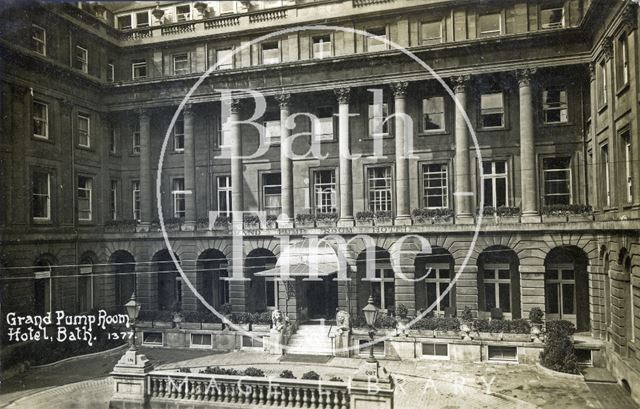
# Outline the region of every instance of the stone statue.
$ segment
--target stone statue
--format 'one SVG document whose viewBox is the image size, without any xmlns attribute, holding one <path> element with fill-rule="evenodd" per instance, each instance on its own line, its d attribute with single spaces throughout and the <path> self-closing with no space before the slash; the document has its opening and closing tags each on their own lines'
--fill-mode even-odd
<svg viewBox="0 0 640 409">
<path fill-rule="evenodd" d="M 336 325 L 338 329 L 338 331 L 348 331 L 350 328 L 350 316 L 348 312 L 342 310 L 338 310 L 336 313 Z"/>
<path fill-rule="evenodd" d="M 282 311 L 278 310 L 274 310 L 272 313 L 272 329 L 277 331 L 281 333 L 284 332 L 288 323 L 288 318 L 284 315 Z"/>
</svg>

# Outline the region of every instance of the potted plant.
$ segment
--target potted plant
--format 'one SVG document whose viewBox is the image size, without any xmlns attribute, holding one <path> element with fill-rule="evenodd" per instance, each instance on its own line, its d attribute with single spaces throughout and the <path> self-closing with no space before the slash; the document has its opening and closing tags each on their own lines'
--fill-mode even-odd
<svg viewBox="0 0 640 409">
<path fill-rule="evenodd" d="M 470 335 L 473 325 L 473 317 L 472 312 L 469 306 L 465 306 L 463 310 L 461 315 L 460 326 L 460 332 L 462 333 L 465 340 L 470 340 L 472 339 Z"/>
<path fill-rule="evenodd" d="M 250 213 L 247 213 L 243 214 L 243 227 L 246 229 L 259 229 L 260 227 L 260 220 L 258 216 L 258 215 Z"/>
<path fill-rule="evenodd" d="M 573 205 L 568 205 L 568 222 L 588 222 L 593 221 L 592 207 L 589 205 L 575 204 L 571 204 Z"/>
<path fill-rule="evenodd" d="M 188 329 L 202 329 L 202 313 L 198 311 L 186 311 L 181 314 L 183 319 L 179 328 Z M 174 320 L 175 323 L 175 317 Z"/>
<path fill-rule="evenodd" d="M 359 211 L 361 212 L 357 212 L 355 217 L 356 225 L 361 226 L 373 226 L 373 221 L 375 216 L 374 212 L 370 211 Z"/>
<path fill-rule="evenodd" d="M 520 216 L 521 212 L 519 207 L 500 206 L 496 209 L 496 213 L 499 217 L 499 224 L 518 224 L 520 221 Z"/>
<path fill-rule="evenodd" d="M 277 216 L 275 215 L 267 215 L 266 218 L 266 227 L 269 229 L 276 229 L 277 227 Z"/>
<path fill-rule="evenodd" d="M 393 212 L 391 211 L 379 211 L 375 213 L 375 224 L 379 226 L 389 226 L 393 225 Z"/>
<path fill-rule="evenodd" d="M 258 313 L 254 313 L 252 317 L 252 330 L 255 331 L 268 332 L 271 327 L 271 312 L 269 311 Z"/>
<path fill-rule="evenodd" d="M 417 209 L 417 208 L 412 210 L 411 214 L 413 222 L 413 224 L 427 224 L 431 223 L 431 221 L 426 215 L 426 211 L 429 209 Z"/>
<path fill-rule="evenodd" d="M 542 328 L 544 313 L 539 307 L 533 307 L 529 312 L 529 318 L 531 325 L 531 337 L 534 342 L 542 342 Z"/>
<path fill-rule="evenodd" d="M 553 205 L 549 206 L 544 206 L 542 210 L 542 219 L 544 223 L 563 223 L 567 221 L 566 205 Z"/>
<path fill-rule="evenodd" d="M 315 227 L 315 217 L 313 214 L 307 213 L 300 213 L 302 214 L 297 214 L 295 218 L 296 224 L 295 222 L 296 227 L 305 228 L 311 228 Z"/>
<path fill-rule="evenodd" d="M 328 213 L 318 213 L 316 216 L 316 223 L 318 227 L 333 227 L 335 226 L 338 219 L 338 214 L 335 212 L 332 212 Z"/>
<path fill-rule="evenodd" d="M 231 220 L 230 216 L 224 215 L 218 215 L 215 220 L 214 225 L 214 230 L 229 230 L 230 224 L 231 224 Z"/>
<path fill-rule="evenodd" d="M 210 230 L 209 223 L 209 218 L 207 217 L 203 217 L 205 218 L 198 218 L 196 222 L 196 229 L 199 230 Z"/>
<path fill-rule="evenodd" d="M 398 332 L 401 333 L 406 336 L 407 324 L 409 321 L 407 317 L 408 317 L 408 308 L 403 304 L 399 304 L 397 308 L 396 313 L 398 317 L 397 328 Z"/>
</svg>

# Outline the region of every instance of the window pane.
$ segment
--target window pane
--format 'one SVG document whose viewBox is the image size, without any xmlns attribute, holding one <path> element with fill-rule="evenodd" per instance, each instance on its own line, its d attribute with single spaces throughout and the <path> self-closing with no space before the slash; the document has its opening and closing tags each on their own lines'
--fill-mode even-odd
<svg viewBox="0 0 640 409">
<path fill-rule="evenodd" d="M 444 102 L 444 97 L 432 97 L 430 98 L 423 99 L 423 106 L 424 128 L 425 131 L 434 130 L 441 130 L 445 129 Z"/>
<path fill-rule="evenodd" d="M 216 61 L 218 65 L 216 69 L 229 69 L 233 68 L 233 54 L 231 49 L 225 49 L 221 50 L 216 50 Z"/>
<path fill-rule="evenodd" d="M 483 183 L 484 189 L 484 201 L 483 205 L 486 206 L 493 206 L 493 184 L 491 179 L 484 179 Z"/>
<path fill-rule="evenodd" d="M 439 285 L 440 295 L 445 294 L 442 298 L 440 304 L 441 310 L 445 308 L 450 307 L 450 296 L 451 292 L 446 292 L 446 290 L 449 284 L 447 283 L 442 283 L 442 281 Z"/>
<path fill-rule="evenodd" d="M 437 298 L 437 284 L 435 283 L 426 283 L 426 285 L 427 307 L 431 305 Z"/>
<path fill-rule="evenodd" d="M 495 178 L 496 190 L 496 202 L 494 205 L 495 207 L 506 206 L 507 202 L 507 195 L 506 178 Z"/>
<path fill-rule="evenodd" d="M 510 289 L 510 284 L 505 283 L 501 283 L 499 286 L 499 295 L 500 307 L 503 312 L 511 312 L 510 303 L 510 296 L 511 298 Z"/>
<path fill-rule="evenodd" d="M 491 283 L 487 284 L 485 284 L 485 301 L 486 311 L 490 311 L 491 309 L 496 308 L 496 303 L 495 284 Z"/>
<path fill-rule="evenodd" d="M 319 36 L 313 37 L 313 58 L 323 58 L 331 56 L 332 54 L 331 40 L 330 35 Z"/>
<path fill-rule="evenodd" d="M 575 314 L 574 303 L 574 296 L 575 286 L 572 284 L 562 284 L 562 297 L 563 311 L 562 309 L 563 314 Z"/>
<path fill-rule="evenodd" d="M 558 284 L 549 283 L 545 285 L 546 313 L 556 314 L 560 313 L 559 312 L 559 307 L 558 303 L 559 291 Z"/>
</svg>

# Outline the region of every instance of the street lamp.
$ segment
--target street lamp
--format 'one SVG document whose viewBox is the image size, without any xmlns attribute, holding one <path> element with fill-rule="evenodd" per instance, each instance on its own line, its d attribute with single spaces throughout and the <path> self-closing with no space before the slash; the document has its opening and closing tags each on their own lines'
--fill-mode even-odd
<svg viewBox="0 0 640 409">
<path fill-rule="evenodd" d="M 125 305 L 126 311 L 130 321 L 133 333 L 132 338 L 130 349 L 132 351 L 136 351 L 136 337 L 135 322 L 139 314 L 141 308 L 141 304 L 136 300 L 135 291 L 131 297 L 129 301 Z"/>
<path fill-rule="evenodd" d="M 373 303 L 373 298 L 370 294 L 367 305 L 363 309 L 363 311 L 367 325 L 369 326 L 370 348 L 370 352 L 368 362 L 377 362 L 374 356 L 373 348 L 373 344 L 375 332 L 375 323 L 377 319 L 379 311 L 377 307 Z"/>
</svg>

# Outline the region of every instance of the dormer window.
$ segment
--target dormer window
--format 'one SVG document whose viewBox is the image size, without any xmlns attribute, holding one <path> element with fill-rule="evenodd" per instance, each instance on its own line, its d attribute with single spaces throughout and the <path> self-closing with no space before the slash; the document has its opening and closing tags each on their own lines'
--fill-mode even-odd
<svg viewBox="0 0 640 409">
<path fill-rule="evenodd" d="M 279 45 L 277 41 L 273 42 L 262 43 L 262 64 L 275 64 L 280 63 L 280 52 Z"/>
<path fill-rule="evenodd" d="M 191 19 L 190 13 L 191 13 L 190 5 L 183 5 L 181 6 L 176 6 L 176 20 L 179 22 L 187 21 Z"/>
<path fill-rule="evenodd" d="M 564 10 L 561 4 L 552 6 L 548 6 L 545 8 L 541 8 L 540 13 L 540 25 L 541 29 L 551 29 L 560 28 L 564 27 Z"/>
<path fill-rule="evenodd" d="M 502 33 L 502 13 L 498 11 L 499 12 L 493 12 L 482 14 L 478 16 L 478 37 L 488 37 L 497 36 Z"/>
<path fill-rule="evenodd" d="M 382 51 L 387 49 L 386 36 L 386 31 L 385 27 L 376 27 L 365 30 L 372 35 L 366 37 L 366 44 L 368 52 Z"/>
</svg>

